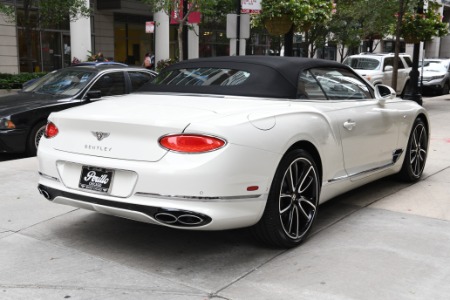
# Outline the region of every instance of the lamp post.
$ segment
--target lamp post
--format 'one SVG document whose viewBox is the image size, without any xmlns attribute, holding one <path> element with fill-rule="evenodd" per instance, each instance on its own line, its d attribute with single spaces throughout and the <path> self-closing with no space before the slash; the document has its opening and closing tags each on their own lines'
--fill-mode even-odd
<svg viewBox="0 0 450 300">
<path fill-rule="evenodd" d="M 413 54 L 413 60 L 412 69 L 410 75 L 409 87 L 405 93 L 404 99 L 412 100 L 416 102 L 421 105 L 423 104 L 422 96 L 420 92 L 419 83 L 419 69 L 418 69 L 420 49 L 420 42 L 416 42 L 418 43 L 414 43 Z M 423 14 L 424 11 L 423 6 L 424 4 L 422 0 L 418 2 L 418 5 L 416 11 L 419 14 Z"/>
</svg>

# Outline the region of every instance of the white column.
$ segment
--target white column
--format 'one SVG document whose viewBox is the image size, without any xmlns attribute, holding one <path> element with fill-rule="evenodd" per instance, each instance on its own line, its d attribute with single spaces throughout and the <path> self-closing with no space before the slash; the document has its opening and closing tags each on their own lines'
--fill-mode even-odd
<svg viewBox="0 0 450 300">
<path fill-rule="evenodd" d="M 170 58 L 170 50 L 169 43 L 170 45 L 169 21 L 169 17 L 163 10 L 158 12 L 154 13 L 154 20 L 156 25 L 155 30 L 155 61 L 156 65 L 160 60 L 165 60 Z"/>
<path fill-rule="evenodd" d="M 71 59 L 73 60 L 74 57 L 78 58 L 81 61 L 85 61 L 87 56 L 92 49 L 91 36 L 91 21 L 90 17 L 86 18 L 80 17 L 77 20 L 70 23 L 71 48 Z M 89 0 L 85 0 L 85 4 L 88 8 L 90 4 Z"/>
<path fill-rule="evenodd" d="M 190 24 L 192 28 L 188 31 L 188 59 L 197 58 L 199 57 L 199 28 L 198 24 Z"/>
</svg>

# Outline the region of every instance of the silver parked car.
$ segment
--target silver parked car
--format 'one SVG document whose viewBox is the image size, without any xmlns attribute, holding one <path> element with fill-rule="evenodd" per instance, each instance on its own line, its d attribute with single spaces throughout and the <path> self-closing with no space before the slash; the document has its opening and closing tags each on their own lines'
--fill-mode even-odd
<svg viewBox="0 0 450 300">
<path fill-rule="evenodd" d="M 422 74 L 420 82 L 421 82 L 423 91 L 426 92 L 431 92 L 440 95 L 448 94 L 450 87 L 450 59 L 425 59 L 423 63 L 423 68 L 420 69 Z"/>
<path fill-rule="evenodd" d="M 365 78 L 374 85 L 382 84 L 391 86 L 392 82 L 392 78 L 394 61 L 394 54 L 390 53 L 362 53 L 357 55 L 353 55 L 346 58 L 343 63 L 351 67 L 359 74 Z M 412 61 L 409 55 L 405 54 L 399 54 L 397 82 L 396 93 L 399 95 L 404 95 L 409 81 L 409 74 L 411 70 Z"/>
</svg>

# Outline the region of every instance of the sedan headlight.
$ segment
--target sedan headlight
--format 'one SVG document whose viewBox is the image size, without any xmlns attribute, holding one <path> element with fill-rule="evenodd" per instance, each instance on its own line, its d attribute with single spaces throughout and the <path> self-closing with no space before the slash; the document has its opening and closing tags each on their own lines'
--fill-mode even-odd
<svg viewBox="0 0 450 300">
<path fill-rule="evenodd" d="M 1 118 L 0 121 L 0 129 L 12 129 L 16 128 L 15 124 L 8 118 Z"/>
</svg>

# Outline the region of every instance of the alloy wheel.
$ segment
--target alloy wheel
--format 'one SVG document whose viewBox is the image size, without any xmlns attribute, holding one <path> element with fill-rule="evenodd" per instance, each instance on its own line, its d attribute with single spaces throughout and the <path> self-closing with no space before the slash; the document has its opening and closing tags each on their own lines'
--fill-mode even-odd
<svg viewBox="0 0 450 300">
<path fill-rule="evenodd" d="M 35 145 L 36 149 L 38 148 L 40 140 L 43 136 L 44 135 L 46 126 L 43 126 L 39 128 L 36 133 L 35 138 Z"/>
<path fill-rule="evenodd" d="M 428 139 L 426 130 L 423 124 L 419 123 L 414 129 L 412 136 L 412 140 L 410 148 L 410 163 L 412 172 L 414 176 L 419 177 L 422 173 L 425 163 L 427 155 Z"/>
<path fill-rule="evenodd" d="M 282 227 L 286 235 L 293 240 L 301 239 L 308 231 L 314 220 L 317 210 L 319 191 L 319 186 L 318 177 L 312 163 L 307 158 L 298 158 L 291 163 L 284 174 L 282 181 L 279 199 L 279 215 Z"/>
</svg>

